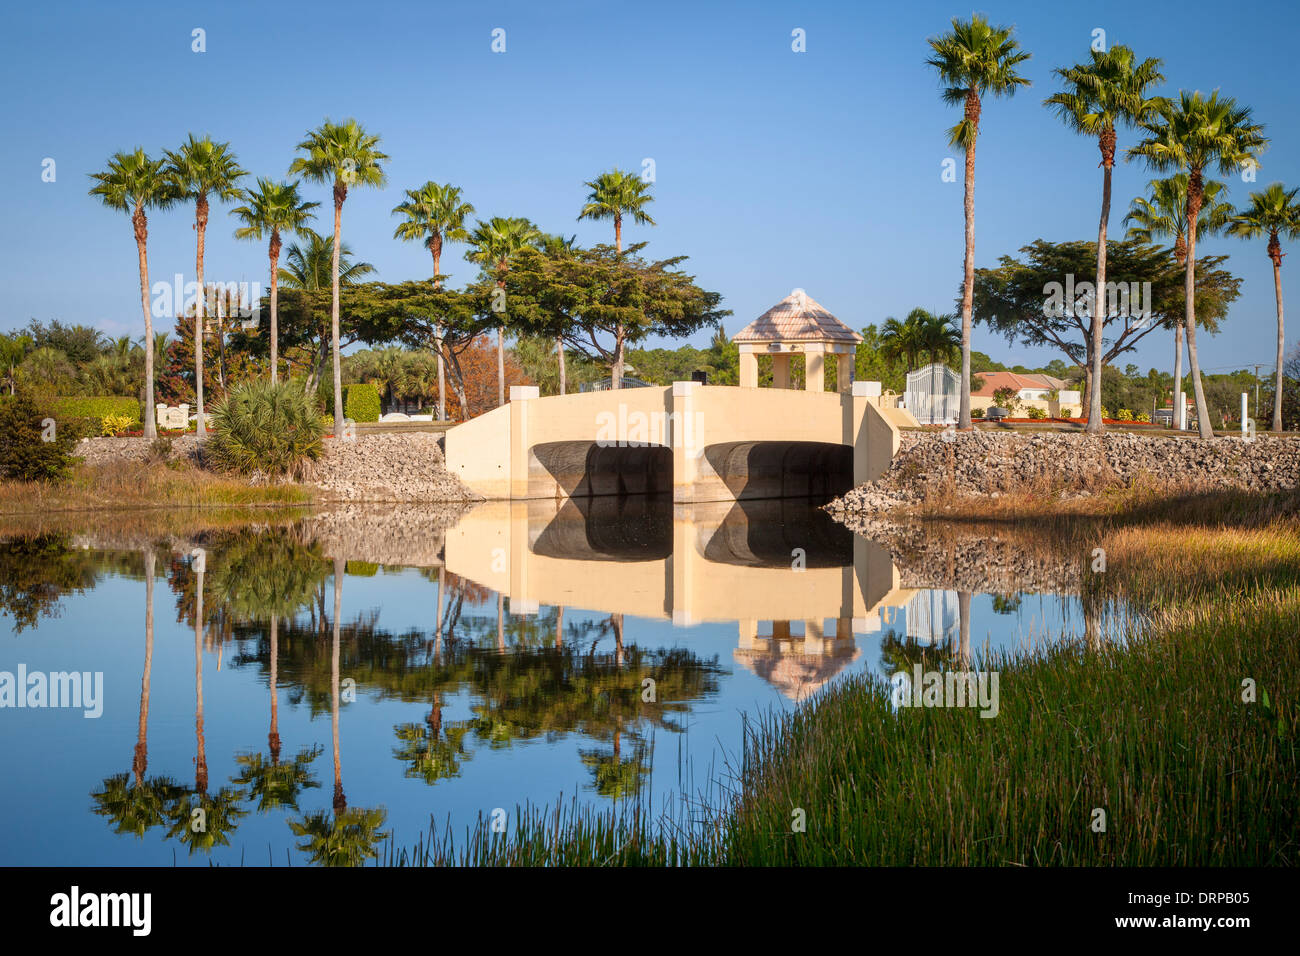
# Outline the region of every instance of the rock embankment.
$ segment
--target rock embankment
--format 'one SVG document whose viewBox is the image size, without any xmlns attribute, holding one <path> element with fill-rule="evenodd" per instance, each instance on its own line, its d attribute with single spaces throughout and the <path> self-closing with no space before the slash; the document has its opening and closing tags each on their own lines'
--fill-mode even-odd
<svg viewBox="0 0 1300 956">
<path fill-rule="evenodd" d="M 1082 498 L 1112 488 L 1145 484 L 1163 488 L 1193 490 L 1243 489 L 1261 491 L 1293 490 L 1300 486 L 1300 438 L 1259 436 L 1249 441 L 1234 437 L 1219 437 L 1204 441 L 1191 437 L 1165 437 L 1116 432 L 1098 436 L 1054 433 L 1010 434 L 977 430 L 973 432 L 906 432 L 887 473 L 875 481 L 857 487 L 827 507 L 836 516 L 895 513 L 942 499 L 994 497 L 1026 490 Z"/>
<path fill-rule="evenodd" d="M 461 502 L 479 499 L 447 470 L 437 435 L 423 431 L 385 434 L 358 434 L 353 441 L 326 440 L 324 458 L 308 467 L 302 481 L 318 488 L 324 500 L 381 502 Z"/>
<path fill-rule="evenodd" d="M 437 567 L 441 565 L 445 533 L 472 505 L 466 502 L 451 502 L 434 506 L 407 504 L 373 507 L 367 505 L 345 504 L 313 512 L 302 519 L 299 526 L 307 538 L 320 546 L 326 556 L 393 566 Z"/>
<path fill-rule="evenodd" d="M 465 502 L 480 499 L 446 469 L 438 435 L 430 432 L 360 433 L 350 442 L 326 438 L 321 460 L 306 465 L 300 483 L 314 489 L 321 501 L 372 502 Z M 79 442 L 74 452 L 89 464 L 101 466 L 121 462 L 144 462 L 151 457 L 150 443 L 139 437 L 129 438 L 92 438 Z M 173 437 L 168 458 L 200 464 L 203 456 L 195 435 Z"/>
<path fill-rule="evenodd" d="M 106 465 L 125 461 L 144 462 L 152 456 L 151 443 L 140 437 L 96 437 L 83 439 L 74 446 L 73 453 L 92 465 Z M 188 460 L 197 461 L 199 445 L 194 433 L 170 438 L 170 451 L 167 456 L 172 461 Z"/>
</svg>

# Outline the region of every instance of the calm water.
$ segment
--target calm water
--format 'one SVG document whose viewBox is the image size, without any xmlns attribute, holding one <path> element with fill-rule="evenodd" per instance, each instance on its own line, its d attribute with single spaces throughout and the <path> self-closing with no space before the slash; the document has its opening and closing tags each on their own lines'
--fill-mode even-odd
<svg viewBox="0 0 1300 956">
<path fill-rule="evenodd" d="M 737 764 L 744 716 L 787 707 L 847 673 L 889 674 L 913 661 L 1008 648 L 1084 629 L 1076 598 L 1047 593 L 984 594 L 906 587 L 892 556 L 803 502 L 684 507 L 647 500 L 608 500 L 591 509 L 545 503 L 482 506 L 444 533 L 394 534 L 392 520 L 330 534 L 305 525 L 216 533 L 129 550 L 74 535 L 0 543 L 0 674 L 103 673 L 96 719 L 73 707 L 0 708 L 0 864 L 310 864 L 343 824 L 364 844 L 386 831 L 405 847 L 436 822 L 462 832 L 481 813 L 574 798 L 597 805 L 637 798 L 658 805 L 703 790 Z"/>
</svg>

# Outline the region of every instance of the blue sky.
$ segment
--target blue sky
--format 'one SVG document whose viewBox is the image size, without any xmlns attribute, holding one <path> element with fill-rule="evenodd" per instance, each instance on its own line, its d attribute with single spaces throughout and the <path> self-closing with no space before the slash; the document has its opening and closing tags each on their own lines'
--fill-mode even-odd
<svg viewBox="0 0 1300 956">
<path fill-rule="evenodd" d="M 941 103 L 925 40 L 972 7 L 949 3 L 752 2 L 748 3 L 321 3 L 54 3 L 10 5 L 0 39 L 8 134 L 0 159 L 0 279 L 6 292 L 0 330 L 48 319 L 92 323 L 114 334 L 142 335 L 135 250 L 128 221 L 87 196 L 88 178 L 116 149 L 177 147 L 190 131 L 229 141 L 250 173 L 283 178 L 304 131 L 329 118 L 356 117 L 378 135 L 391 158 L 386 190 L 354 190 L 344 209 L 344 239 L 389 282 L 426 276 L 431 264 L 423 247 L 391 239 L 400 192 L 430 179 L 459 184 L 482 216 L 521 215 L 587 243 L 611 240 L 610 223 L 575 222 L 588 179 L 615 165 L 634 170 L 653 158 L 656 228 L 629 226 L 627 240 L 649 240 L 648 255 L 684 255 L 701 285 L 723 293 L 731 333 L 799 286 L 857 329 L 920 306 L 951 310 L 962 271 L 962 186 L 940 181 L 947 135 L 958 111 Z M 1290 40 L 1300 16 L 1289 2 L 1261 2 L 1235 10 L 1194 2 L 1057 4 L 1006 2 L 979 8 L 997 22 L 1015 25 L 1033 87 L 985 105 L 976 169 L 976 265 L 985 266 L 1039 237 L 1057 241 L 1095 237 L 1102 182 L 1095 142 L 1071 133 L 1040 104 L 1057 88 L 1051 70 L 1086 58 L 1093 31 L 1165 61 L 1166 91 L 1215 88 L 1252 106 L 1272 141 L 1255 186 L 1231 182 L 1232 201 L 1272 180 L 1300 183 Z M 1222 334 L 1202 340 L 1203 369 L 1271 364 L 1275 323 L 1272 274 L 1263 243 L 1212 238 L 1203 251 L 1231 254 L 1230 268 L 1245 281 Z M 235 241 L 227 209 L 217 208 L 208 231 L 208 279 L 266 281 L 265 244 Z M 151 282 L 193 271 L 192 207 L 150 217 Z M 1112 232 L 1151 174 L 1137 162 L 1116 167 Z M 1008 363 L 1042 364 L 1057 354 L 1010 345 L 977 326 L 974 347 Z M 1154 332 L 1121 365 L 1172 366 L 1171 336 Z M 453 245 L 442 266 L 457 286 L 474 272 Z M 1300 285 L 1289 259 L 1283 269 L 1284 292 L 1300 304 Z M 491 52 L 492 29 L 506 30 L 506 53 Z M 206 53 L 191 52 L 194 28 L 206 30 Z M 790 50 L 794 28 L 806 31 L 806 53 Z M 56 182 L 42 182 L 42 160 L 56 160 Z M 326 189 L 308 185 L 311 197 L 327 203 Z"/>
</svg>

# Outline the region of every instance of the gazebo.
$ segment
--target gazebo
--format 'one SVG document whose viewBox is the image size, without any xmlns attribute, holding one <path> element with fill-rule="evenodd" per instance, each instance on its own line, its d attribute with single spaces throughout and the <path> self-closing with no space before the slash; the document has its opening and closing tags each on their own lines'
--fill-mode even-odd
<svg viewBox="0 0 1300 956">
<path fill-rule="evenodd" d="M 835 358 L 837 391 L 851 392 L 855 351 L 861 337 L 799 288 L 779 303 L 764 313 L 734 336 L 732 341 L 739 346 L 739 386 L 758 387 L 758 355 L 771 354 L 773 362 L 773 387 L 791 388 L 790 355 L 801 352 L 805 357 L 805 390 L 819 392 L 825 389 L 825 367 L 828 356 Z"/>
</svg>

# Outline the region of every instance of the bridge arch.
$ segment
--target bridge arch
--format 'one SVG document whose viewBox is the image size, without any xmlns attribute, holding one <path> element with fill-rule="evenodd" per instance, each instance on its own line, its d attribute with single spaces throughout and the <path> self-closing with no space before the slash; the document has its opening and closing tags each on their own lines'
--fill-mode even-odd
<svg viewBox="0 0 1300 956">
<path fill-rule="evenodd" d="M 509 404 L 446 432 L 446 464 L 470 489 L 487 498 L 529 499 L 668 492 L 679 502 L 835 494 L 882 474 L 900 445 L 896 409 L 887 408 L 860 383 L 843 393 L 713 386 L 681 381 L 673 386 L 625 389 L 540 398 L 535 387 L 513 386 Z"/>
</svg>

